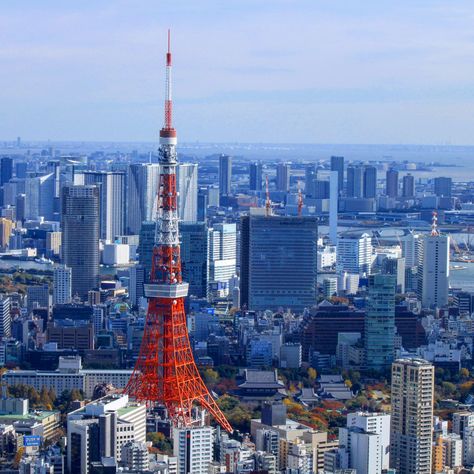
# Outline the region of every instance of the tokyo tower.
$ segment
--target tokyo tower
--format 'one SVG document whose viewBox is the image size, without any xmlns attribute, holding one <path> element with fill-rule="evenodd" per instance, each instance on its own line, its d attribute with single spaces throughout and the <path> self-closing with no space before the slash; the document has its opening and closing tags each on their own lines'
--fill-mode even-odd
<svg viewBox="0 0 474 474">
<path fill-rule="evenodd" d="M 145 287 L 145 295 L 148 299 L 148 309 L 140 352 L 132 375 L 125 389 L 125 393 L 150 405 L 160 403 L 165 405 L 169 415 L 175 426 L 193 426 L 192 408 L 195 404 L 208 411 L 225 430 L 232 432 L 232 428 L 221 411 L 202 380 L 194 360 L 188 336 L 184 303 L 184 299 L 188 291 L 188 284 L 182 280 L 178 223 L 176 177 L 177 157 L 177 134 L 172 123 L 171 75 L 172 61 L 170 46 L 170 34 L 168 30 L 168 50 L 166 56 L 166 92 L 164 126 L 160 132 L 159 162 L 160 166 L 156 227 L 150 281 Z"/>
</svg>

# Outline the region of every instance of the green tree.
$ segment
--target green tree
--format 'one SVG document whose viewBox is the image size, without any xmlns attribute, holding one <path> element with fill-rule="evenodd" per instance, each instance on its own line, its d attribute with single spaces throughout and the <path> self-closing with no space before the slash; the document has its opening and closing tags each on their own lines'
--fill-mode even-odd
<svg viewBox="0 0 474 474">
<path fill-rule="evenodd" d="M 159 432 L 149 432 L 146 436 L 146 440 L 151 442 L 154 448 L 158 449 L 161 453 L 171 455 L 173 451 L 172 445 L 170 439 L 166 437 L 163 433 Z"/>
</svg>

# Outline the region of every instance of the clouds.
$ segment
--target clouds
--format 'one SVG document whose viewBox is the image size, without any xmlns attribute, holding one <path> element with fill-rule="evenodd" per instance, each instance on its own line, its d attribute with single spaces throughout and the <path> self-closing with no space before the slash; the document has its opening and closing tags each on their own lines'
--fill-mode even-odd
<svg viewBox="0 0 474 474">
<path fill-rule="evenodd" d="M 168 2 L 152 0 L 77 1 L 8 1 L 0 18 L 0 104 L 0 128 L 3 139 L 20 135 L 37 139 L 153 140 L 161 123 L 161 103 L 163 95 L 163 59 L 165 32 L 169 25 L 173 30 L 175 109 L 181 140 L 369 143 L 374 142 L 438 142 L 472 143 L 474 92 L 474 35 L 471 28 L 474 10 L 470 1 L 449 2 L 432 0 L 373 1 L 273 0 L 212 0 Z"/>
</svg>

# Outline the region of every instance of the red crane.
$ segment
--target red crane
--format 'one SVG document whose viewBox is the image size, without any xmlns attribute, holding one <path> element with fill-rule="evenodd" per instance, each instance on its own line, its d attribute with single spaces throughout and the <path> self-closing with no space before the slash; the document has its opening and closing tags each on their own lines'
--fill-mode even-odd
<svg viewBox="0 0 474 474">
<path fill-rule="evenodd" d="M 265 184 L 266 182 L 266 193 L 265 210 L 265 214 L 267 217 L 271 215 L 272 215 L 272 204 L 270 198 L 269 188 L 269 184 L 268 175 L 266 175 Z"/>
<path fill-rule="evenodd" d="M 298 212 L 298 216 L 300 216 L 302 215 L 303 203 L 303 198 L 302 193 L 300 188 L 298 191 L 298 203 L 297 208 Z"/>
<path fill-rule="evenodd" d="M 140 352 L 132 375 L 124 391 L 139 401 L 146 402 L 150 407 L 158 403 L 165 405 L 169 415 L 175 426 L 190 426 L 194 424 L 192 409 L 195 404 L 207 410 L 225 430 L 232 432 L 232 428 L 221 411 L 202 380 L 194 360 L 188 336 L 186 318 L 184 307 L 184 299 L 188 291 L 188 284 L 182 280 L 178 224 L 176 179 L 177 155 L 176 149 L 177 135 L 172 123 L 171 62 L 170 33 L 168 31 L 168 50 L 166 56 L 166 89 L 164 126 L 160 132 L 159 164 L 161 170 L 158 193 L 158 209 L 150 281 L 144 285 L 145 295 L 148 299 L 148 309 Z"/>
</svg>

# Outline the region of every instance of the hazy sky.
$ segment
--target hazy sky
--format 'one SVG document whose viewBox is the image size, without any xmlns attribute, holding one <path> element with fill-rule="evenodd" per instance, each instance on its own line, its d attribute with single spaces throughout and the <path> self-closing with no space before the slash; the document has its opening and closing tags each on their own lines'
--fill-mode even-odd
<svg viewBox="0 0 474 474">
<path fill-rule="evenodd" d="M 180 141 L 291 142 L 322 143 L 397 143 L 474 144 L 474 4 L 472 0 L 344 0 L 22 0 L 0 0 L 0 140 L 13 139 L 19 135 L 27 139 L 153 141 L 162 123 L 162 109 L 166 28 L 171 27 L 173 36 L 175 121 Z"/>
</svg>

